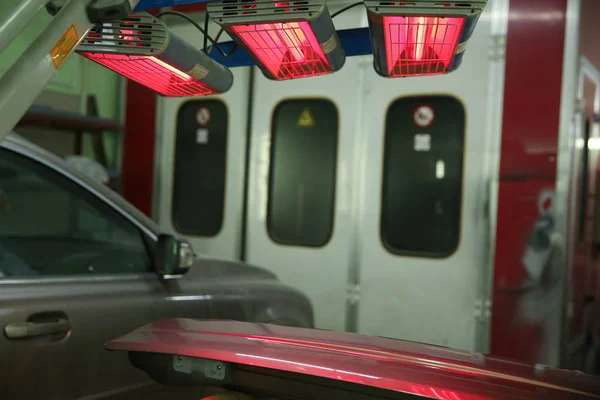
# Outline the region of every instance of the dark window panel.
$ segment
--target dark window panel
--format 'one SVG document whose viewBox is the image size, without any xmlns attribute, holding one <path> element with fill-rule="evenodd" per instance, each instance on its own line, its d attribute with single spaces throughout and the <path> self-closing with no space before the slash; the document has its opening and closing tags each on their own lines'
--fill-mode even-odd
<svg viewBox="0 0 600 400">
<path fill-rule="evenodd" d="M 223 226 L 226 179 L 228 121 L 227 106 L 220 100 L 197 100 L 184 103 L 178 112 L 177 123 L 174 168 L 174 179 L 172 209 L 172 218 L 175 228 L 182 234 L 207 237 L 217 236 Z"/>
<path fill-rule="evenodd" d="M 383 242 L 387 249 L 393 253 L 431 257 L 443 257 L 452 254 L 458 246 L 460 238 L 465 111 L 460 101 L 450 96 L 426 96 L 399 98 L 389 107 L 386 118 L 383 182 L 380 231 Z"/>
<path fill-rule="evenodd" d="M 333 228 L 338 131 L 338 112 L 333 102 L 323 99 L 284 100 L 274 111 L 272 125 L 270 175 L 268 210 L 268 232 L 273 240 L 282 244 L 317 247 L 325 245 L 331 237 Z"/>
</svg>

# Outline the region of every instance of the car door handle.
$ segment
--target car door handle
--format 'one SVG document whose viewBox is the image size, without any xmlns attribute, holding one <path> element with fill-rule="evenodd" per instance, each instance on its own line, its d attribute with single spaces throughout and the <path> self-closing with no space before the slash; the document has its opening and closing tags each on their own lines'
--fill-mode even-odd
<svg viewBox="0 0 600 400">
<path fill-rule="evenodd" d="M 56 321 L 48 322 L 22 322 L 6 325 L 4 329 L 5 334 L 8 339 L 23 339 L 59 334 L 66 334 L 72 328 L 69 320 L 60 318 Z"/>
</svg>

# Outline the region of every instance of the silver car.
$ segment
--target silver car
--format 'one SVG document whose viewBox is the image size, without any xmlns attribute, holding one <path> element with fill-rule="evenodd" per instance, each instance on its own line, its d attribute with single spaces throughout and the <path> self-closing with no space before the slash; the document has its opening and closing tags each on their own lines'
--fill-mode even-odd
<svg viewBox="0 0 600 400">
<path fill-rule="evenodd" d="M 181 239 L 161 233 L 159 227 L 113 191 L 74 170 L 59 158 L 13 134 L 0 144 L 0 321 L 2 332 L 0 339 L 0 398 L 12 399 L 133 398 L 149 398 L 149 378 L 142 373 L 133 369 L 124 355 L 108 354 L 104 349 L 105 342 L 156 320 L 179 317 L 241 320 L 305 327 L 313 327 L 312 305 L 304 295 L 279 283 L 272 273 L 242 263 L 192 257 L 189 245 Z"/>
</svg>

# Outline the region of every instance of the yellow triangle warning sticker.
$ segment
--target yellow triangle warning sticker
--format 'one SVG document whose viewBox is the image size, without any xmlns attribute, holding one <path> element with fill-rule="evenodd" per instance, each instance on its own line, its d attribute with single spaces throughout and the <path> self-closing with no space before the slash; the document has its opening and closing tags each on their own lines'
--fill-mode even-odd
<svg viewBox="0 0 600 400">
<path fill-rule="evenodd" d="M 305 108 L 300 115 L 297 124 L 298 127 L 311 127 L 315 124 L 313 118 L 310 113 L 309 109 Z"/>
</svg>

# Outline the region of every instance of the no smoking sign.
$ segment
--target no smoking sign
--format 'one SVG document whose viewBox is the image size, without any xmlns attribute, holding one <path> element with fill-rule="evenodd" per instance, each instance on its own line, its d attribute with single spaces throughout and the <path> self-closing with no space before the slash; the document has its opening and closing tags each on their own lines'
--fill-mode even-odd
<svg viewBox="0 0 600 400">
<path fill-rule="evenodd" d="M 206 126 L 210 120 L 211 119 L 211 115 L 209 109 L 205 107 L 201 107 L 197 112 L 196 117 L 197 123 L 201 126 Z"/>
<path fill-rule="evenodd" d="M 417 108 L 414 113 L 414 123 L 420 127 L 427 127 L 431 125 L 435 119 L 435 115 L 433 109 L 429 106 L 425 105 Z"/>
</svg>

